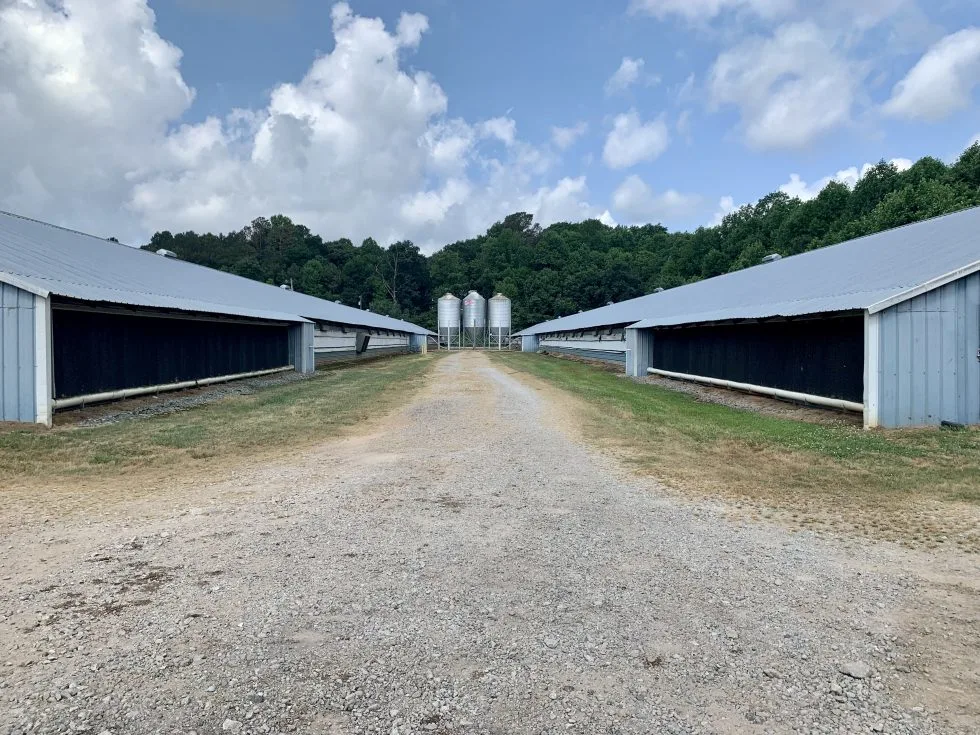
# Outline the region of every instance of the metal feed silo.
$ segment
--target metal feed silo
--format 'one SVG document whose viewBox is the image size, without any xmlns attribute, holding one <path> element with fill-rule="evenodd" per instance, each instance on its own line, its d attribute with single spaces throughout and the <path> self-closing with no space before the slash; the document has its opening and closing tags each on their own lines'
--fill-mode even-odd
<svg viewBox="0 0 980 735">
<path fill-rule="evenodd" d="M 499 349 L 509 349 L 511 333 L 511 300 L 499 292 L 488 301 L 489 347 Z"/>
<path fill-rule="evenodd" d="M 461 345 L 461 300 L 450 293 L 446 293 L 437 303 L 437 320 L 439 344 L 447 349 L 459 349 Z"/>
<path fill-rule="evenodd" d="M 486 299 L 474 290 L 469 292 L 464 298 L 462 308 L 462 340 L 463 346 L 468 346 L 473 348 L 486 346 L 487 336 Z"/>
</svg>

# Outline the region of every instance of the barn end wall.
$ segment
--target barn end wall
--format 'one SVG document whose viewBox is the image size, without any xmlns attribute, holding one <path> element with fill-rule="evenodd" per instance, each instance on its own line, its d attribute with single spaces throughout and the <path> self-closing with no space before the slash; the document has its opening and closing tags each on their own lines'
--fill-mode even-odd
<svg viewBox="0 0 980 735">
<path fill-rule="evenodd" d="M 540 341 L 538 335 L 523 335 L 521 338 L 521 352 L 529 352 L 533 353 L 538 351 Z"/>
<path fill-rule="evenodd" d="M 652 367 L 654 332 L 648 329 L 644 330 L 627 328 L 626 333 L 627 354 L 626 363 L 626 374 L 632 377 L 646 377 L 648 368 Z"/>
<path fill-rule="evenodd" d="M 294 370 L 302 374 L 309 374 L 315 371 L 314 323 L 298 323 L 289 327 L 289 351 L 292 357 Z"/>
<path fill-rule="evenodd" d="M 944 421 L 962 424 L 980 424 L 980 284 L 980 273 L 974 273 L 889 308 L 869 318 L 869 329 L 877 330 L 877 364 L 876 417 L 870 417 L 869 426 L 902 427 L 937 425 Z"/>
<path fill-rule="evenodd" d="M 38 361 L 46 371 L 46 358 L 47 338 L 44 333 L 39 334 L 38 319 L 44 320 L 47 300 L 8 284 L 0 283 L 0 421 L 11 422 L 48 422 L 50 415 L 44 416 L 45 403 L 42 399 L 41 411 L 38 411 Z M 41 391 L 45 388 L 46 381 L 43 374 L 41 380 Z"/>
</svg>

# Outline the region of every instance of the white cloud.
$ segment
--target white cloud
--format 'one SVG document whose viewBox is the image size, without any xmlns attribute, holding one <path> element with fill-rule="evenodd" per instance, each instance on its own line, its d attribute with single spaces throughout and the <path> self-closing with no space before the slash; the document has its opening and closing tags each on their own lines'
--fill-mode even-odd
<svg viewBox="0 0 980 735">
<path fill-rule="evenodd" d="M 823 189 L 832 181 L 837 181 L 853 188 L 876 164 L 866 163 L 859 169 L 855 166 L 840 170 L 834 176 L 827 176 L 815 181 L 812 185 L 803 180 L 797 173 L 791 173 L 790 181 L 780 186 L 778 190 L 791 196 L 806 201 L 816 198 Z M 906 158 L 895 158 L 888 161 L 900 171 L 908 170 L 912 165 L 912 161 Z"/>
<path fill-rule="evenodd" d="M 638 176 L 632 175 L 626 178 L 613 194 L 613 206 L 616 211 L 626 215 L 632 222 L 646 222 L 655 221 L 688 215 L 696 211 L 701 201 L 700 196 L 683 194 L 671 189 L 656 195 L 647 184 Z"/>
<path fill-rule="evenodd" d="M 603 224 L 609 227 L 614 227 L 618 226 L 618 223 L 612 215 L 609 210 L 605 210 L 597 219 Z"/>
<path fill-rule="evenodd" d="M 772 18 L 785 15 L 796 7 L 796 0 L 631 0 L 630 12 L 648 14 L 661 19 L 671 15 L 678 15 L 690 22 L 700 22 L 709 21 L 727 11 L 746 11 L 764 18 Z"/>
<path fill-rule="evenodd" d="M 504 117 L 499 117 L 485 121 L 478 126 L 482 137 L 489 138 L 495 138 L 509 146 L 514 144 L 516 137 L 516 122 L 512 119 Z"/>
<path fill-rule="evenodd" d="M 643 70 L 645 63 L 643 58 L 635 59 L 628 57 L 624 57 L 618 69 L 607 81 L 605 85 L 605 94 L 610 95 L 624 92 L 630 87 L 638 81 Z"/>
<path fill-rule="evenodd" d="M 549 181 L 556 164 L 553 152 L 521 141 L 510 116 L 474 122 L 447 116 L 447 95 L 429 74 L 406 67 L 402 60 L 421 44 L 430 24 L 424 16 L 404 13 L 391 30 L 379 19 L 356 16 L 345 2 L 332 9 L 333 51 L 315 59 L 301 79 L 275 85 L 265 106 L 213 116 L 194 124 L 182 124 L 195 95 L 180 74 L 181 51 L 159 36 L 147 0 L 0 0 L 0 171 L 0 208 L 139 243 L 156 229 L 225 231 L 242 227 L 255 217 L 285 212 L 326 237 L 374 237 L 383 242 L 408 236 L 423 245 L 439 244 L 483 231 L 492 222 L 522 208 L 543 221 L 601 216 L 603 211 L 589 204 L 585 177 Z"/>
<path fill-rule="evenodd" d="M 719 200 L 718 209 L 710 222 L 710 226 L 718 226 L 723 222 L 724 218 L 744 205 L 736 205 L 733 196 L 724 196 Z"/>
<path fill-rule="evenodd" d="M 603 159 L 607 166 L 614 169 L 628 168 L 641 162 L 655 159 L 668 148 L 670 138 L 666 123 L 662 117 L 646 123 L 642 122 L 636 110 L 618 115 L 613 122 L 613 127 L 606 140 L 603 152 Z"/>
<path fill-rule="evenodd" d="M 582 136 L 588 131 L 588 124 L 584 122 L 579 122 L 574 125 L 569 127 L 552 127 L 551 131 L 552 141 L 557 148 L 564 150 L 570 147 Z"/>
<path fill-rule="evenodd" d="M 417 48 L 421 41 L 422 35 L 429 30 L 429 26 L 428 19 L 423 15 L 415 13 L 403 13 L 400 18 L 397 25 L 397 37 L 400 45 L 407 48 Z"/>
<path fill-rule="evenodd" d="M 0 206 L 29 214 L 57 213 L 100 234 L 112 234 L 111 226 L 90 210 L 89 192 L 103 191 L 102 203 L 117 209 L 127 199 L 129 187 L 123 175 L 161 143 L 161 130 L 187 110 L 195 96 L 178 71 L 182 53 L 153 31 L 155 16 L 145 3 L 122 0 L 72 3 L 70 15 L 40 2 L 0 3 L 0 140 L 0 169 L 7 173 L 0 179 Z"/>
<path fill-rule="evenodd" d="M 893 26 L 887 42 L 893 46 L 911 38 L 920 39 L 933 32 L 928 19 L 918 6 L 917 0 L 862 0 L 858 4 L 851 0 L 821 0 L 815 3 L 802 0 L 630 0 L 630 12 L 651 15 L 661 20 L 673 16 L 679 17 L 691 25 L 706 26 L 713 22 L 724 23 L 731 27 L 732 20 L 771 25 L 796 20 L 810 20 L 827 27 L 835 27 L 849 33 L 860 33 L 886 22 Z"/>
<path fill-rule="evenodd" d="M 819 137 L 849 122 L 860 80 L 858 72 L 836 47 L 833 36 L 811 22 L 780 26 L 771 37 L 752 37 L 719 56 L 712 67 L 708 84 L 711 103 L 715 108 L 731 105 L 739 107 L 747 143 L 758 149 L 788 149 L 804 147 Z"/>
<path fill-rule="evenodd" d="M 896 84 L 891 97 L 884 106 L 885 113 L 891 116 L 932 121 L 939 120 L 958 110 L 965 108 L 971 103 L 972 90 L 980 83 L 980 28 L 970 27 L 947 36 L 931 47 L 901 81 Z"/>
<path fill-rule="evenodd" d="M 599 216 L 594 208 L 585 203 L 588 193 L 585 176 L 563 178 L 553 187 L 544 187 L 523 198 L 525 210 L 537 212 L 539 221 L 543 223 L 551 223 L 563 221 L 576 222 Z"/>
<path fill-rule="evenodd" d="M 403 217 L 408 223 L 418 224 L 442 223 L 452 208 L 465 202 L 470 193 L 470 187 L 467 181 L 458 179 L 449 179 L 439 191 L 425 191 L 417 193 L 402 204 L 401 211 Z"/>
</svg>

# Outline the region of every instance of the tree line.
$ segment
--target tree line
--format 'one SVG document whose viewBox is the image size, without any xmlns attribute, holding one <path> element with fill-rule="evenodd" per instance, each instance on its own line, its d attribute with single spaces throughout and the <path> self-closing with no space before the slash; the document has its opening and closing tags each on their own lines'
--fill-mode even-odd
<svg viewBox="0 0 980 735">
<path fill-rule="evenodd" d="M 973 144 L 951 166 L 931 156 L 922 158 L 904 172 L 884 160 L 869 170 L 853 188 L 834 180 L 808 202 L 777 191 L 726 216 L 719 225 L 672 233 L 660 224 L 609 227 L 596 220 L 539 227 L 528 213 L 515 213 L 492 225 L 483 235 L 449 244 L 427 258 L 410 240 L 382 246 L 370 237 L 358 246 L 348 239 L 328 241 L 282 215 L 257 219 L 242 229 L 224 234 L 157 232 L 144 249 L 166 248 L 186 260 L 275 285 L 289 284 L 297 291 L 435 328 L 435 300 L 448 291 L 460 296 L 474 288 L 487 297 L 501 291 L 512 298 L 515 329 L 562 316 L 751 266 L 772 252 L 788 256 L 980 204 L 980 144 Z"/>
</svg>

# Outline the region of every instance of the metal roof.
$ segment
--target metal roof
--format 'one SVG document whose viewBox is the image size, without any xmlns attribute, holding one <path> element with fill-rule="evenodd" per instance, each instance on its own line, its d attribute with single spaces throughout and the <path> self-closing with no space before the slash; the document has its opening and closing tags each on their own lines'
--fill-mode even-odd
<svg viewBox="0 0 980 735">
<path fill-rule="evenodd" d="M 0 212 L 0 281 L 46 296 L 50 294 L 81 300 L 295 322 L 314 320 L 417 334 L 433 334 L 420 326 L 248 279 L 8 213 Z"/>
<path fill-rule="evenodd" d="M 887 300 L 902 300 L 933 281 L 939 285 L 945 275 L 969 271 L 971 266 L 980 271 L 980 206 L 864 237 L 653 294 L 535 325 L 517 334 L 527 335 L 626 324 L 641 328 L 742 319 L 756 319 L 855 310 L 868 310 Z"/>
</svg>

